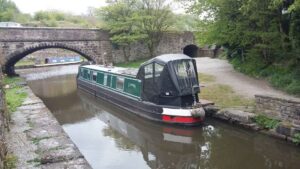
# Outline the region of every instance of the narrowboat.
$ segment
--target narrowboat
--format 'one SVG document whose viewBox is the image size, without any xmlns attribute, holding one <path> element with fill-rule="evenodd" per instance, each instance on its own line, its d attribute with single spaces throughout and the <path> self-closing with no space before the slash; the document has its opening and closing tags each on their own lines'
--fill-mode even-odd
<svg viewBox="0 0 300 169">
<path fill-rule="evenodd" d="M 199 125 L 203 122 L 205 114 L 204 110 L 199 101 L 198 94 L 200 90 L 196 65 L 195 60 L 183 54 L 165 54 L 151 59 L 142 64 L 139 69 L 125 68 L 96 65 L 80 65 L 77 77 L 77 85 L 79 89 L 82 89 L 119 107 L 142 117 L 155 121 L 172 124 L 191 126 Z"/>
</svg>

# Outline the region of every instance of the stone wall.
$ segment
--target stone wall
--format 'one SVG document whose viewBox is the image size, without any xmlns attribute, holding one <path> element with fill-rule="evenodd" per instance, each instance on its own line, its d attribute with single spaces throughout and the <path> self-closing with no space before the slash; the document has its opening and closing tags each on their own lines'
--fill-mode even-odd
<svg viewBox="0 0 300 169">
<path fill-rule="evenodd" d="M 5 97 L 2 86 L 2 71 L 0 71 L 0 168 L 3 168 L 3 164 L 7 151 L 7 150 L 5 142 L 5 132 L 8 126 L 7 125 L 8 119 L 8 115 L 6 110 L 5 101 Z"/>
<path fill-rule="evenodd" d="M 282 121 L 286 121 L 291 123 L 294 125 L 300 126 L 300 100 L 296 100 L 286 99 L 273 97 L 271 96 L 257 95 L 255 96 L 256 102 L 256 111 L 265 115 L 271 118 L 274 118 Z"/>
<path fill-rule="evenodd" d="M 158 46 L 156 51 L 155 52 L 155 56 L 162 55 L 160 54 L 175 53 L 183 53 L 183 48 L 188 45 L 193 44 L 195 43 L 195 39 L 193 33 L 191 32 L 181 32 L 183 33 L 175 32 L 170 32 L 164 34 L 161 41 Z M 141 42 L 135 43 L 131 46 L 131 51 L 129 60 L 137 60 L 147 58 L 149 57 L 149 53 L 146 45 L 142 40 Z M 118 63 L 123 62 L 125 61 L 121 48 L 118 48 L 118 46 L 113 45 L 113 55 L 112 53 L 113 59 L 113 63 Z"/>
<path fill-rule="evenodd" d="M 222 54 L 223 52 L 223 50 L 221 49 L 217 49 L 216 51 L 212 49 L 202 49 L 200 48 L 198 52 L 198 56 L 201 57 L 208 57 L 215 58 Z"/>
</svg>

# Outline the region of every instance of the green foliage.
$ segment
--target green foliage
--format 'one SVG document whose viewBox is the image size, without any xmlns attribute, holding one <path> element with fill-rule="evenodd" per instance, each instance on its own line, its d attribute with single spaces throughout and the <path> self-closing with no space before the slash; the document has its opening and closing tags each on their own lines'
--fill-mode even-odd
<svg viewBox="0 0 300 169">
<path fill-rule="evenodd" d="M 292 141 L 294 143 L 297 145 L 300 145 L 300 133 L 298 133 L 294 135 Z"/>
<path fill-rule="evenodd" d="M 234 0 L 200 0 L 192 2 L 188 0 L 181 1 L 186 4 L 190 13 L 197 14 L 201 19 L 198 26 L 197 40 L 201 45 L 208 44 L 215 44 L 223 46 L 226 50 L 227 58 L 233 63 L 234 67 L 242 72 L 255 77 L 262 77 L 268 79 L 273 85 L 290 93 L 300 95 L 300 91 L 299 87 L 300 81 L 299 71 L 300 65 L 300 28 L 300 1 L 268 0 L 242 0 L 238 1 Z"/>
<path fill-rule="evenodd" d="M 137 23 L 141 22 L 141 19 L 134 8 L 135 8 L 135 1 L 121 0 L 123 1 L 118 1 L 100 9 L 100 15 L 102 15 L 106 23 L 106 29 L 110 31 L 111 37 L 112 42 L 120 46 L 121 46 L 126 63 L 127 62 L 129 61 L 131 46 L 133 43 L 146 37 L 146 35 L 140 31 L 141 30 L 137 27 Z"/>
<path fill-rule="evenodd" d="M 169 29 L 172 25 L 174 21 L 171 19 L 173 15 L 171 11 L 170 6 L 168 5 L 166 0 L 138 0 L 137 3 L 138 15 L 141 21 L 138 24 L 139 29 L 146 35 L 144 42 L 146 42 L 149 51 L 150 57 L 154 57 L 155 51 L 158 45 L 162 38 L 162 34 Z"/>
<path fill-rule="evenodd" d="M 154 56 L 154 52 L 161 39 L 163 32 L 167 30 L 173 23 L 170 18 L 173 16 L 168 5 L 167 6 L 165 0 L 119 0 L 117 1 L 111 1 L 108 6 L 104 7 L 99 10 L 99 15 L 103 16 L 106 24 L 106 27 L 110 32 L 112 36 L 111 40 L 122 48 L 124 57 L 126 61 L 129 61 L 130 51 L 131 44 L 140 40 L 142 40 L 147 46 L 151 57 Z"/>
<path fill-rule="evenodd" d="M 27 93 L 23 91 L 23 87 L 22 87 L 16 84 L 20 82 L 23 81 L 19 78 L 14 77 L 14 78 L 5 77 L 4 80 L 4 84 L 9 86 L 9 88 L 7 89 L 5 89 L 5 95 L 8 108 L 9 112 L 15 112 L 17 109 L 17 107 L 21 106 L 24 100 L 27 96 Z"/>
<path fill-rule="evenodd" d="M 273 129 L 277 127 L 280 121 L 275 119 L 272 119 L 264 115 L 258 115 L 254 117 L 254 120 L 257 124 L 265 129 Z"/>
<path fill-rule="evenodd" d="M 15 3 L 10 0 L 0 0 L 0 21 L 13 21 L 15 18 L 17 14 L 18 16 L 19 12 L 19 11 L 15 4 Z"/>
<path fill-rule="evenodd" d="M 114 66 L 120 67 L 133 68 L 139 68 L 141 64 L 148 60 L 149 59 L 140 59 L 142 60 L 131 61 L 127 63 L 119 63 Z"/>
<path fill-rule="evenodd" d="M 18 160 L 16 156 L 9 154 L 5 156 L 4 163 L 4 169 L 15 169 L 16 167 L 17 160 Z"/>
<path fill-rule="evenodd" d="M 72 14 L 54 10 L 49 10 L 51 11 L 40 11 L 36 12 L 32 20 L 32 21 L 26 23 L 26 25 L 30 26 L 34 26 L 55 27 L 77 27 L 90 28 L 100 27 L 104 26 L 102 20 L 98 20 L 93 14 L 88 15 L 90 16 L 84 15 L 72 15 Z"/>
<path fill-rule="evenodd" d="M 246 59 L 246 61 L 244 62 L 237 58 L 232 59 L 231 62 L 235 69 L 239 71 L 254 77 L 259 78 L 265 78 L 275 87 L 283 90 L 290 94 L 296 95 L 300 96 L 300 74 L 297 65 L 293 64 L 287 66 L 279 64 L 266 66 L 266 65 L 262 63 L 258 56 L 257 55 Z"/>
</svg>

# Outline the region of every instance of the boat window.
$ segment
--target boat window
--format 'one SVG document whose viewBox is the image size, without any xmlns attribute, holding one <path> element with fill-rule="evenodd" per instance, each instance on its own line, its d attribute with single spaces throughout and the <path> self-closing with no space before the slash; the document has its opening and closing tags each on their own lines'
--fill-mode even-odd
<svg viewBox="0 0 300 169">
<path fill-rule="evenodd" d="M 180 60 L 182 61 L 178 61 L 174 62 L 173 67 L 174 65 L 175 70 L 178 80 L 179 84 L 181 88 L 182 89 L 188 87 L 190 87 L 194 85 L 198 85 L 197 82 L 195 70 L 193 63 L 191 60 Z"/>
<path fill-rule="evenodd" d="M 161 73 L 163 70 L 164 66 L 160 64 L 156 63 L 155 64 L 155 77 L 160 77 Z"/>
<path fill-rule="evenodd" d="M 124 86 L 124 77 L 117 77 L 116 82 L 116 89 L 121 90 L 123 90 Z"/>
<path fill-rule="evenodd" d="M 103 84 L 106 85 L 107 83 L 107 74 L 104 74 L 104 80 Z"/>
<path fill-rule="evenodd" d="M 93 78 L 92 76 L 94 82 L 95 80 L 96 82 L 97 76 L 97 72 L 93 72 Z"/>
<path fill-rule="evenodd" d="M 83 77 L 84 76 L 83 71 L 82 67 L 81 69 L 80 67 L 80 76 Z"/>
<path fill-rule="evenodd" d="M 87 70 L 87 79 L 90 79 L 90 72 L 91 71 Z"/>
<path fill-rule="evenodd" d="M 149 65 L 144 66 L 145 76 L 144 75 L 145 79 L 147 79 L 153 78 L 153 64 L 149 64 Z"/>
</svg>

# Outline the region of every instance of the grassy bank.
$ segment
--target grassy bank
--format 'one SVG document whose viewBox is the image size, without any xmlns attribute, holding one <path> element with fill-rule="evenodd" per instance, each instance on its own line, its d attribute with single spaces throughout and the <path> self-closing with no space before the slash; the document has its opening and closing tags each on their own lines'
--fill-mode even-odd
<svg viewBox="0 0 300 169">
<path fill-rule="evenodd" d="M 253 99 L 249 99 L 235 93 L 231 87 L 227 85 L 221 84 L 216 83 L 215 78 L 214 76 L 205 74 L 199 74 L 200 83 L 205 85 L 206 86 L 201 88 L 200 98 L 208 100 L 215 102 L 216 105 L 222 108 L 236 107 L 245 108 L 251 107 L 254 106 L 254 101 Z"/>
<path fill-rule="evenodd" d="M 28 66 L 35 65 L 35 64 L 34 60 L 25 60 L 24 59 L 20 60 L 19 62 L 17 62 L 15 66 L 18 66 L 16 67 L 21 66 Z"/>
<path fill-rule="evenodd" d="M 256 78 L 260 78 L 267 79 L 270 83 L 271 85 L 288 93 L 293 95 L 300 96 L 300 66 L 295 63 L 288 63 L 274 64 L 267 66 L 262 61 L 257 58 L 253 57 L 248 59 L 244 62 L 238 59 L 232 59 L 231 62 L 235 69 L 243 73 Z"/>
<path fill-rule="evenodd" d="M 5 95 L 8 108 L 9 112 L 15 112 L 17 109 L 17 107 L 21 106 L 22 103 L 27 96 L 27 94 L 24 90 L 22 85 L 21 84 L 23 81 L 24 80 L 19 77 L 6 77 L 3 79 L 3 83 L 5 88 Z"/>
</svg>

